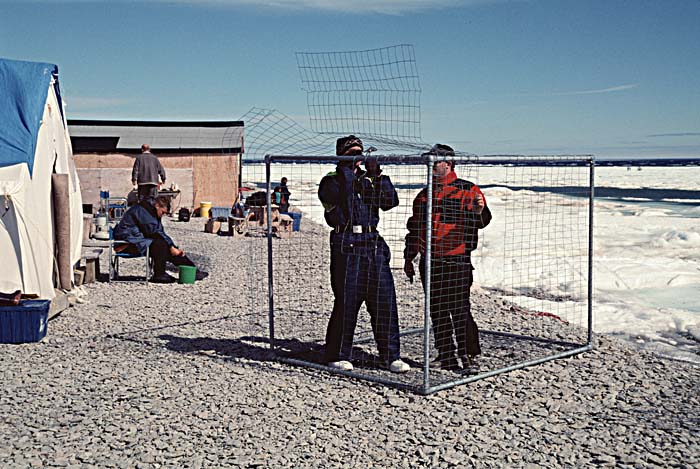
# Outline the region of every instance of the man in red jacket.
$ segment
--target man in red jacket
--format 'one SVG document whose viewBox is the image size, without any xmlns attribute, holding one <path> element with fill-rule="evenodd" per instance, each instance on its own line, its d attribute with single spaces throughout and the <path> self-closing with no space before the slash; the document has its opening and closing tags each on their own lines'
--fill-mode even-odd
<svg viewBox="0 0 700 469">
<path fill-rule="evenodd" d="M 456 352 L 460 358 L 465 369 L 472 365 L 474 357 L 481 353 L 478 330 L 470 309 L 470 289 L 473 279 L 471 253 L 478 245 L 478 231 L 490 223 L 492 216 L 481 190 L 471 182 L 458 178 L 454 170 L 454 150 L 446 145 L 436 144 L 429 153 L 443 158 L 435 160 L 433 168 L 432 233 L 430 275 L 430 313 L 440 369 L 459 370 Z M 413 213 L 407 222 L 408 233 L 405 241 L 404 272 L 412 282 L 415 273 L 413 259 L 420 253 L 419 268 L 424 289 L 426 283 L 425 266 L 427 187 L 418 194 L 413 203 Z M 454 337 L 457 343 L 455 348 Z"/>
</svg>

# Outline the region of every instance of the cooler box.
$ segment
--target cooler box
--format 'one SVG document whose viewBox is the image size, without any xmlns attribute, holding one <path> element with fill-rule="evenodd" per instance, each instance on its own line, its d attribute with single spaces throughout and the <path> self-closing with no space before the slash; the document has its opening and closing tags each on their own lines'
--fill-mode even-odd
<svg viewBox="0 0 700 469">
<path fill-rule="evenodd" d="M 293 220 L 292 226 L 292 230 L 296 232 L 300 231 L 300 227 L 302 215 L 301 213 L 297 213 L 289 212 L 283 214 L 290 216 Z"/>
<path fill-rule="evenodd" d="M 48 313 L 51 304 L 50 300 L 22 300 L 18 306 L 0 306 L 0 343 L 18 343 L 37 342 L 45 337 L 47 330 Z"/>
<path fill-rule="evenodd" d="M 220 219 L 219 221 L 227 221 L 231 213 L 231 209 L 232 208 L 228 207 L 212 206 L 209 213 L 210 217 L 215 220 Z"/>
</svg>

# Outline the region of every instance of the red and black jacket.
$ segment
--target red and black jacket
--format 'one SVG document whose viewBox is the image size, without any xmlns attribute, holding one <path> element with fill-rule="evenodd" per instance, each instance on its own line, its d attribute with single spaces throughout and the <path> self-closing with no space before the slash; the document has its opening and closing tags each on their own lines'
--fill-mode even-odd
<svg viewBox="0 0 700 469">
<path fill-rule="evenodd" d="M 461 256 L 467 255 L 478 246 L 478 229 L 482 229 L 490 223 L 492 216 L 482 192 L 474 183 L 457 178 L 456 172 L 452 171 L 440 180 L 434 179 L 433 190 L 432 213 L 432 257 Z M 426 223 L 427 187 L 417 195 L 413 203 L 413 213 L 407 223 L 408 232 L 405 242 L 404 259 L 413 260 L 419 252 L 424 256 L 426 243 Z M 473 201 L 477 193 L 483 197 L 485 206 L 481 214 L 475 213 Z"/>
</svg>

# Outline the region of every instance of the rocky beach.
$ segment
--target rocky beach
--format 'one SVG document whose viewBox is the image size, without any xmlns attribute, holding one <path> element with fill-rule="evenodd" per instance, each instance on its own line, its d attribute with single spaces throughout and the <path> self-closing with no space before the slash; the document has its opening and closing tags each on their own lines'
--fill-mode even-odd
<svg viewBox="0 0 700 469">
<path fill-rule="evenodd" d="M 43 467 L 532 467 L 589 466 L 652 467 L 698 467 L 700 463 L 700 366 L 661 358 L 610 336 L 596 334 L 592 351 L 425 395 L 274 360 L 268 345 L 266 240 L 262 235 L 238 239 L 203 233 L 200 218 L 187 223 L 166 221 L 166 230 L 210 277 L 193 285 L 146 285 L 134 278 L 126 282 L 87 284 L 87 302 L 73 306 L 49 322 L 47 337 L 38 344 L 0 345 L 0 464 L 8 468 Z M 303 226 L 303 244 L 297 239 L 272 239 L 278 262 L 285 267 L 275 272 L 275 288 L 280 300 L 275 325 L 281 353 L 302 356 L 314 362 L 332 302 L 327 284 L 327 230 L 306 220 Z M 493 292 L 476 287 L 472 296 L 476 319 L 483 329 L 503 330 L 535 328 L 563 342 L 580 342 L 584 333 L 557 320 L 513 313 L 513 306 Z M 515 343 L 485 334 L 482 367 L 491 368 L 552 352 L 535 343 Z M 421 325 L 420 288 L 408 284 L 395 273 L 402 329 Z M 402 378 L 409 385 L 417 384 L 422 372 L 417 368 L 422 334 L 403 337 L 404 356 L 415 368 Z M 123 273 L 137 275 L 142 264 L 132 261 L 123 264 Z M 431 372 L 434 384 L 456 379 L 445 372 Z M 367 374 L 387 375 L 386 370 L 374 370 L 368 358 Z M 371 357 L 372 341 L 357 348 Z"/>
</svg>

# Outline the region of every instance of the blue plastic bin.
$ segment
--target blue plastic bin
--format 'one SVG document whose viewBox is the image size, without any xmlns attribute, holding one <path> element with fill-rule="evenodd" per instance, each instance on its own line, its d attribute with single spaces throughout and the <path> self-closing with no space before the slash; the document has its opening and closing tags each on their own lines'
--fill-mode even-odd
<svg viewBox="0 0 700 469">
<path fill-rule="evenodd" d="M 18 306 L 0 306 L 0 343 L 9 343 L 16 344 L 20 343 L 37 342 L 41 340 L 45 337 L 47 330 L 48 313 L 50 306 L 50 300 L 22 300 Z"/>
<path fill-rule="evenodd" d="M 296 232 L 300 231 L 300 227 L 302 215 L 303 214 L 299 213 L 288 212 L 283 214 L 290 216 L 293 219 L 292 230 Z"/>
<path fill-rule="evenodd" d="M 216 220 L 227 221 L 229 216 L 231 215 L 231 207 L 226 207 L 214 206 L 210 208 L 210 217 Z"/>
</svg>

